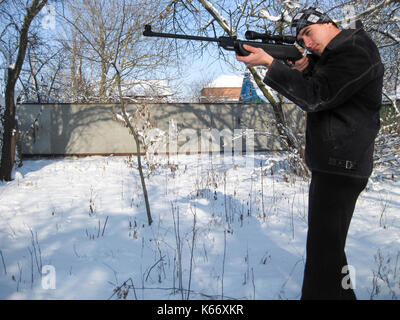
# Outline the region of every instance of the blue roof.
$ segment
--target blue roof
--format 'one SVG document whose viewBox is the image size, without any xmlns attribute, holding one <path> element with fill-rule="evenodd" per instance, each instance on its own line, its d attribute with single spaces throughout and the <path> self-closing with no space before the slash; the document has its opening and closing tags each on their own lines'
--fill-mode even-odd
<svg viewBox="0 0 400 320">
<path fill-rule="evenodd" d="M 254 103 L 261 103 L 266 102 L 258 96 L 255 88 L 250 78 L 250 73 L 246 72 L 244 76 L 240 95 L 239 102 Z"/>
</svg>

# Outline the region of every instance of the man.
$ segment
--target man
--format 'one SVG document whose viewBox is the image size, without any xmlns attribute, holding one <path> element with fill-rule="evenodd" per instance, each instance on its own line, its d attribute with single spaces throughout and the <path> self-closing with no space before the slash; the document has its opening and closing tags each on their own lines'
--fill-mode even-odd
<svg viewBox="0 0 400 320">
<path fill-rule="evenodd" d="M 309 195 L 308 229 L 305 267 L 302 291 L 302 299 L 356 299 L 355 294 L 348 282 L 347 270 L 349 270 L 344 249 L 348 230 L 358 196 L 365 187 L 372 170 L 372 163 L 375 139 L 380 127 L 380 115 L 383 75 L 384 70 L 377 47 L 362 28 L 345 30 L 340 30 L 327 15 L 314 8 L 308 8 L 296 15 L 292 22 L 292 27 L 299 44 L 308 49 L 312 54 L 297 61 L 290 67 L 272 57 L 261 49 L 248 46 L 243 47 L 252 53 L 247 56 L 237 56 L 238 60 L 244 62 L 247 66 L 266 65 L 268 69 L 264 82 L 292 101 L 307 113 L 306 140 L 306 162 L 312 173 Z"/>
</svg>

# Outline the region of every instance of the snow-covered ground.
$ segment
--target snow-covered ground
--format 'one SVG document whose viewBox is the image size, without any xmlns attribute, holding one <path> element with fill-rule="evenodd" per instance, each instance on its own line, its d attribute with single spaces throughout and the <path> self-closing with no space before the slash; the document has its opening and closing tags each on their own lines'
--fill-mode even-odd
<svg viewBox="0 0 400 320">
<path fill-rule="evenodd" d="M 140 180 L 134 160 L 124 157 L 97 157 L 58 159 L 25 160 L 23 166 L 16 172 L 14 181 L 0 184 L 0 299 L 296 299 L 300 298 L 305 256 L 305 243 L 307 228 L 307 208 L 308 180 L 290 174 L 286 167 L 286 154 L 254 154 L 245 162 L 241 156 L 225 158 L 220 155 L 181 155 L 175 159 L 159 158 L 159 164 L 146 179 L 154 223 L 148 227 Z M 349 232 L 347 243 L 347 256 L 352 268 L 356 294 L 359 299 L 396 299 L 400 297 L 400 193 L 399 172 L 393 167 L 380 166 L 376 168 L 367 189 L 360 197 Z"/>
</svg>

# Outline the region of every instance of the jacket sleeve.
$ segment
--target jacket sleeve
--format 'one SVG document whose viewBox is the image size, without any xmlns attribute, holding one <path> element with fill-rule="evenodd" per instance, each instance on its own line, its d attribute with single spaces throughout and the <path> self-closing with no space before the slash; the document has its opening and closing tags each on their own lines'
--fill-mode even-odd
<svg viewBox="0 0 400 320">
<path fill-rule="evenodd" d="M 323 64 L 320 64 L 314 69 L 311 77 L 304 77 L 302 72 L 294 70 L 275 59 L 265 77 L 264 82 L 271 87 L 276 90 L 295 103 L 306 112 L 315 112 L 334 108 L 340 105 L 366 84 L 377 76 L 380 61 L 372 62 L 368 54 L 363 48 L 356 46 L 346 46 L 327 52 Z"/>
</svg>

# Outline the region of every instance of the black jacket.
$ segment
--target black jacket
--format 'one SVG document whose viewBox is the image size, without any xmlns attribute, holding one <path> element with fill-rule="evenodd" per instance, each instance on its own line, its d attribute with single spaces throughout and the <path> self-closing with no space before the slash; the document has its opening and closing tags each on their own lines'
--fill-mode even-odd
<svg viewBox="0 0 400 320">
<path fill-rule="evenodd" d="M 380 127 L 380 117 L 379 113 L 381 106 L 383 77 L 384 69 L 377 47 L 364 30 L 360 29 L 342 30 L 327 46 L 312 68 L 306 72 L 300 72 L 291 68 L 275 59 L 267 73 L 264 82 L 298 105 L 302 109 L 307 112 L 306 141 L 306 162 L 311 171 L 319 171 L 363 178 L 369 177 L 372 171 L 372 163 L 375 139 Z"/>
</svg>

